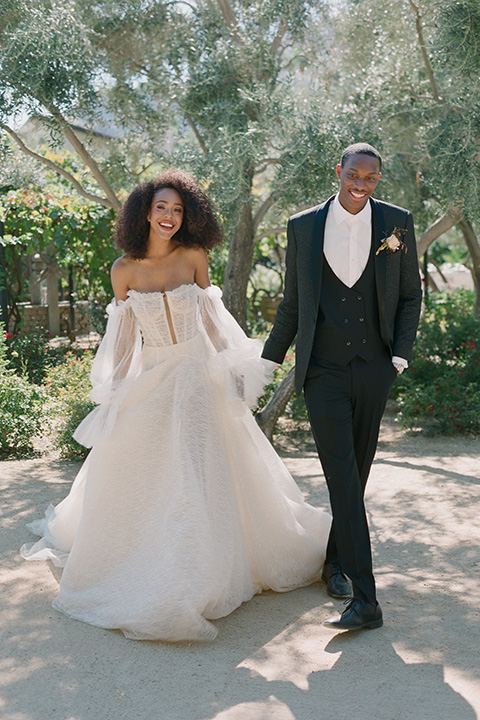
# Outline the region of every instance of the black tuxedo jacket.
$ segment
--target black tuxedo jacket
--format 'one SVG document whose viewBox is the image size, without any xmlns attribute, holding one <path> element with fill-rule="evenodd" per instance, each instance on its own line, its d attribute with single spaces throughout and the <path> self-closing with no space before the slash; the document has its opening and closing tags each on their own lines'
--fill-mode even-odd
<svg viewBox="0 0 480 720">
<path fill-rule="evenodd" d="M 263 357 L 281 364 L 288 349 L 296 336 L 296 354 L 295 389 L 298 394 L 303 387 L 311 354 L 317 320 L 324 259 L 323 247 L 325 223 L 332 197 L 324 203 L 293 216 L 288 220 L 286 270 L 283 299 L 278 308 L 274 324 L 263 351 Z M 405 209 L 371 198 L 372 214 L 372 240 L 375 252 L 386 238 L 396 229 L 402 230 L 405 249 L 399 249 L 394 252 L 384 249 L 375 256 L 375 274 L 379 311 L 380 330 L 382 338 L 392 354 L 410 360 L 420 314 L 422 294 L 412 214 Z"/>
</svg>

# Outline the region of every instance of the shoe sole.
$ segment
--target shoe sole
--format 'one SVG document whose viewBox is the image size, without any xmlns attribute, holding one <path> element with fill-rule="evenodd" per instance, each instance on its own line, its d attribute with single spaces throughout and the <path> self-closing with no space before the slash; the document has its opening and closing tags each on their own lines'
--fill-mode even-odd
<svg viewBox="0 0 480 720">
<path fill-rule="evenodd" d="M 371 629 L 375 629 L 379 628 L 383 626 L 383 618 L 358 626 L 348 627 L 340 624 L 328 623 L 326 620 L 323 625 L 332 629 L 343 630 L 350 630 Z"/>
<path fill-rule="evenodd" d="M 330 592 L 327 589 L 327 594 L 331 597 L 335 599 L 343 600 L 347 599 L 351 597 L 351 594 L 343 595 L 334 594 Z"/>
</svg>

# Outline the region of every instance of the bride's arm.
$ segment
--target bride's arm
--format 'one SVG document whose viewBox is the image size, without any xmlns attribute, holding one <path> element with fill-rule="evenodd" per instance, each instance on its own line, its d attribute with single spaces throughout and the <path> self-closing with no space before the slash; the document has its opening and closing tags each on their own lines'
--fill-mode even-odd
<svg viewBox="0 0 480 720">
<path fill-rule="evenodd" d="M 204 329 L 212 345 L 217 352 L 221 352 L 229 347 L 229 342 L 224 329 L 224 323 L 219 315 L 219 308 L 221 315 L 224 309 L 222 304 L 221 310 L 218 304 L 221 293 L 217 298 L 208 293 L 201 297 L 200 308 L 200 318 Z M 195 253 L 195 272 L 194 276 L 195 282 L 199 287 L 205 290 L 211 287 L 209 276 L 208 261 L 205 250 L 201 249 Z"/>
</svg>

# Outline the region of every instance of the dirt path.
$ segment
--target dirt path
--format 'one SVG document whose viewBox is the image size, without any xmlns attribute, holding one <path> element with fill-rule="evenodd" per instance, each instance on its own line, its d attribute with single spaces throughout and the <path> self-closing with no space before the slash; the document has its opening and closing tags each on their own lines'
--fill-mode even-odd
<svg viewBox="0 0 480 720">
<path fill-rule="evenodd" d="M 127 641 L 121 633 L 101 630 L 70 620 L 54 611 L 50 604 L 56 592 L 58 571 L 45 563 L 24 563 L 17 550 L 29 537 L 24 523 L 40 515 L 49 502 L 58 502 L 66 493 L 79 465 L 72 462 L 33 460 L 0 463 L 0 482 L 3 503 L 0 542 L 2 557 L 0 716 L 4 720 L 313 720 L 469 720 L 480 719 L 480 441 L 408 437 L 386 425 L 368 487 L 368 504 L 380 601 L 386 621 L 381 630 L 336 634 L 320 623 L 343 605 L 330 599 L 321 584 L 282 595 L 266 592 L 218 623 L 219 636 L 211 645 L 146 643 Z M 323 479 L 312 446 L 303 439 L 282 455 L 311 503 L 328 508 Z"/>
</svg>

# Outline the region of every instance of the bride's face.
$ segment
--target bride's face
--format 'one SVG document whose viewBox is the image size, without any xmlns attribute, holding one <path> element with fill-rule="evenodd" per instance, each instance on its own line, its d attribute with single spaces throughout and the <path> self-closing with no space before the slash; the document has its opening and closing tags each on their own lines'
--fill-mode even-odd
<svg viewBox="0 0 480 720">
<path fill-rule="evenodd" d="M 177 191 L 171 188 L 163 188 L 154 195 L 150 211 L 146 218 L 150 224 L 150 232 L 159 237 L 166 240 L 171 239 L 180 228 L 183 221 L 184 207 L 181 197 Z"/>
</svg>

